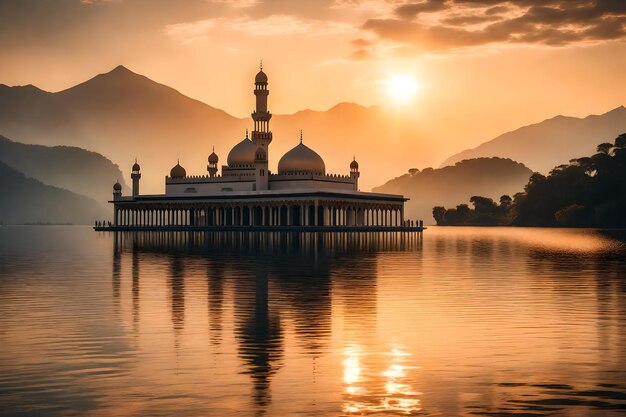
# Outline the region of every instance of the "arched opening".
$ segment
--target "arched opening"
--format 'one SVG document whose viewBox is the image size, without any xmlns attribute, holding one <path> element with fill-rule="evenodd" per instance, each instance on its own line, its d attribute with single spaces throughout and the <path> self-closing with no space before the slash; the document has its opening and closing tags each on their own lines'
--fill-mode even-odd
<svg viewBox="0 0 626 417">
<path fill-rule="evenodd" d="M 225 217 L 226 217 L 225 221 L 225 225 L 232 225 L 233 223 L 233 209 L 232 207 L 228 207 L 226 208 L 225 209 L 226 213 Z"/>
<path fill-rule="evenodd" d="M 280 209 L 279 218 L 279 222 L 281 226 L 285 226 L 288 225 L 287 222 L 288 215 L 287 217 L 288 210 L 287 206 L 281 206 Z"/>
<path fill-rule="evenodd" d="M 250 210 L 248 207 L 244 207 L 242 210 L 243 225 L 250 225 Z"/>
<path fill-rule="evenodd" d="M 293 226 L 301 226 L 301 209 L 299 205 L 293 205 L 291 208 L 291 221 Z"/>
<path fill-rule="evenodd" d="M 263 224 L 263 212 L 262 207 L 258 206 L 255 206 L 253 210 L 254 214 L 254 223 L 253 223 L 255 226 L 259 226 Z"/>
<path fill-rule="evenodd" d="M 324 206 L 318 206 L 317 213 L 318 220 L 316 225 L 318 226 L 322 226 L 325 224 L 324 219 L 324 214 L 325 210 Z"/>
<path fill-rule="evenodd" d="M 309 205 L 308 207 L 307 214 L 308 218 L 306 224 L 309 225 L 315 225 L 315 208 L 313 205 Z"/>
</svg>

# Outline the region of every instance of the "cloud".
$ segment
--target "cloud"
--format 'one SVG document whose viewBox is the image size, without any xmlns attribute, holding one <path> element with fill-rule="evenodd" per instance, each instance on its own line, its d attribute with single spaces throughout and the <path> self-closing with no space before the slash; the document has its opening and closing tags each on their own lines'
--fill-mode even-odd
<svg viewBox="0 0 626 417">
<path fill-rule="evenodd" d="M 349 42 L 353 45 L 357 47 L 362 48 L 370 46 L 376 43 L 372 41 L 367 39 L 362 38 L 358 38 L 351 41 Z"/>
<path fill-rule="evenodd" d="M 302 35 L 316 36 L 336 34 L 348 32 L 354 30 L 353 26 L 346 23 L 334 21 L 310 20 L 301 19 L 297 17 L 289 15 L 273 15 L 260 19 L 242 18 L 233 20 L 228 23 L 228 27 L 233 30 L 240 31 L 255 36 L 271 36 Z"/>
<path fill-rule="evenodd" d="M 403 4 L 406 0 L 334 0 L 330 8 L 333 9 L 347 9 L 353 11 L 364 12 L 373 12 L 386 14 L 388 12 L 391 14 L 398 6 Z"/>
<path fill-rule="evenodd" d="M 165 32 L 166 35 L 183 43 L 190 43 L 206 37 L 209 31 L 215 27 L 217 22 L 220 19 L 206 19 L 193 22 L 188 22 L 166 25 Z"/>
<path fill-rule="evenodd" d="M 442 10 L 446 8 L 446 0 L 428 0 L 418 3 L 413 3 L 407 4 L 397 7 L 395 11 L 397 15 L 403 18 L 412 18 L 416 16 L 421 13 L 428 12 L 432 12 Z"/>
<path fill-rule="evenodd" d="M 425 0 L 419 2 L 403 4 L 395 8 L 394 16 L 367 19 L 361 26 L 362 30 L 374 34 L 379 42 L 391 42 L 420 51 L 439 51 L 496 44 L 533 44 L 555 46 L 595 43 L 626 38 L 626 0 L 518 0 L 514 1 L 498 0 Z M 360 51 L 365 45 L 355 45 Z"/>
<path fill-rule="evenodd" d="M 353 25 L 341 22 L 304 19 L 289 15 L 272 15 L 259 19 L 254 19 L 248 16 L 230 19 L 222 17 L 168 25 L 165 28 L 165 34 L 185 44 L 209 36 L 214 30 L 228 30 L 242 33 L 252 36 L 289 36 L 293 35 L 312 36 L 323 36 L 357 31 Z"/>
<path fill-rule="evenodd" d="M 208 0 L 209 3 L 220 4 L 224 4 L 234 8 L 246 8 L 254 6 L 258 4 L 260 0 Z"/>
</svg>

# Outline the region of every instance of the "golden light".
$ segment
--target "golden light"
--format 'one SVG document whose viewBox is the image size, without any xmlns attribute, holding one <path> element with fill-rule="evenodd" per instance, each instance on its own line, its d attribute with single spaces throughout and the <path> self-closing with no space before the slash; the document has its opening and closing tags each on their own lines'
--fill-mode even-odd
<svg viewBox="0 0 626 417">
<path fill-rule="evenodd" d="M 385 86 L 385 90 L 394 101 L 400 103 L 405 103 L 413 99 L 420 89 L 420 85 L 415 78 L 409 75 L 401 74 L 392 74 L 383 82 Z"/>
</svg>

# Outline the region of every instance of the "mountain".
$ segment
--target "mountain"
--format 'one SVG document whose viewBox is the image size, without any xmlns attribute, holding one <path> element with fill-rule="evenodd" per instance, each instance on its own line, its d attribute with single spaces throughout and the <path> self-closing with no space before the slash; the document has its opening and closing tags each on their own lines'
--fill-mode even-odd
<svg viewBox="0 0 626 417">
<path fill-rule="evenodd" d="M 503 134 L 475 148 L 466 150 L 452 156 L 444 161 L 441 166 L 452 165 L 457 162 L 466 159 L 495 156 L 520 161 L 535 171 L 546 173 L 556 166 L 567 163 L 572 159 L 595 153 L 597 143 L 612 142 L 615 137 L 626 130 L 626 109 L 623 105 L 606 113 L 599 115 L 592 115 L 582 118 L 559 116 Z"/>
<path fill-rule="evenodd" d="M 100 153 L 118 164 L 128 179 L 130 168 L 136 156 L 142 168 L 142 192 L 163 192 L 163 178 L 178 159 L 190 175 L 206 174 L 206 160 L 214 145 L 221 163 L 225 163 L 228 151 L 244 137 L 246 128 L 252 128 L 250 118 L 240 119 L 214 107 L 190 98 L 171 88 L 153 81 L 122 66 L 68 89 L 53 93 L 30 86 L 11 87 L 0 85 L 0 133 L 33 144 L 78 146 Z M 326 111 L 307 110 L 288 115 L 274 115 L 271 122 L 274 139 L 270 151 L 270 169 L 275 170 L 280 156 L 298 143 L 300 129 L 304 130 L 304 141 L 324 157 L 328 172 L 348 173 L 350 161 L 355 154 L 363 170 L 361 181 L 363 190 L 374 183 L 382 171 L 386 177 L 400 174 L 407 165 L 429 152 L 427 142 L 420 139 L 420 128 L 411 116 L 390 115 L 380 108 L 342 103 Z M 227 80 L 232 83 L 234 92 L 249 88 L 250 110 L 254 108 L 253 80 Z M 270 77 L 270 111 L 272 104 L 272 82 L 279 83 Z"/>
<path fill-rule="evenodd" d="M 0 161 L 31 178 L 36 179 L 46 184 L 62 188 L 90 197 L 103 204 L 111 198 L 112 186 L 118 178 L 123 185 L 123 175 L 117 166 L 100 154 L 75 147 L 60 146 L 50 147 L 39 145 L 29 145 L 16 142 L 0 135 Z M 128 187 L 123 186 L 128 193 Z"/>
<path fill-rule="evenodd" d="M 452 166 L 447 166 L 439 169 L 427 168 L 420 172 L 416 170 L 391 180 L 381 186 L 373 188 L 374 192 L 401 194 L 410 199 L 405 206 L 405 218 L 412 219 L 422 219 L 428 224 L 433 223 L 432 211 L 433 207 L 438 206 L 454 207 L 461 202 L 469 201 L 470 197 L 478 195 L 496 199 L 505 194 L 512 195 L 521 191 L 533 172 L 522 164 L 511 159 L 493 158 L 480 158 L 461 161 Z"/>
<path fill-rule="evenodd" d="M 0 222 L 6 224 L 45 223 L 62 224 L 66 223 L 81 224 L 92 224 L 97 219 L 111 219 L 110 210 L 106 210 L 103 206 L 94 200 L 67 190 L 46 185 L 19 172 L 0 161 L 0 187 L 2 194 L 0 201 Z"/>
</svg>

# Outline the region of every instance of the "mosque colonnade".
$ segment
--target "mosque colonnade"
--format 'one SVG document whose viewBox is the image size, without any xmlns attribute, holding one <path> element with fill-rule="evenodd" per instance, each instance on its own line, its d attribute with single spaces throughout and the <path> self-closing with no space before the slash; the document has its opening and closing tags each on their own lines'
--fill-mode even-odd
<svg viewBox="0 0 626 417">
<path fill-rule="evenodd" d="M 335 201 L 290 201 L 226 203 L 186 203 L 134 203 L 125 208 L 125 204 L 116 205 L 114 213 L 114 226 L 142 227 L 161 226 L 376 226 L 387 227 L 402 226 L 404 222 L 403 204 L 382 203 L 350 203 Z"/>
</svg>

